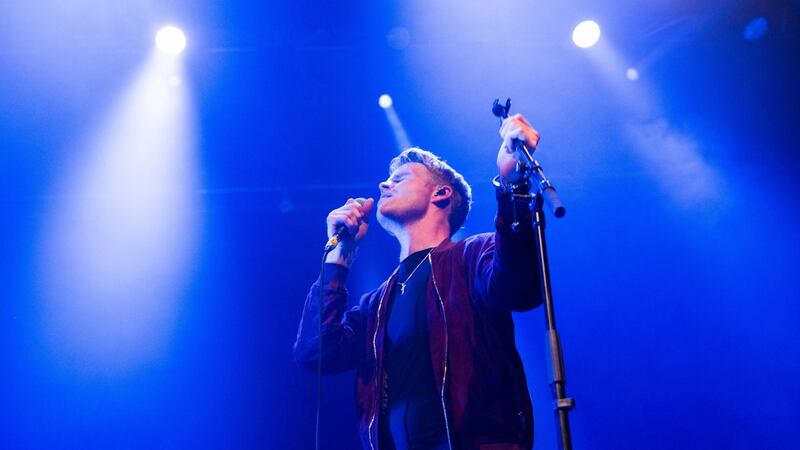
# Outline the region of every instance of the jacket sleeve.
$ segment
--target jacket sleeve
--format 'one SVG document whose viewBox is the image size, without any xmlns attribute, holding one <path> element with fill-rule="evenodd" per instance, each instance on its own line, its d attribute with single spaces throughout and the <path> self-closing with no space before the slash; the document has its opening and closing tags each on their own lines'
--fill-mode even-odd
<svg viewBox="0 0 800 450">
<path fill-rule="evenodd" d="M 489 309 L 495 310 L 528 311 L 542 304 L 542 297 L 538 258 L 532 224 L 532 215 L 528 202 L 512 201 L 510 194 L 497 192 L 498 210 L 495 220 L 495 233 L 481 247 L 478 253 L 475 279 L 479 300 Z M 511 225 L 514 213 L 516 207 L 517 219 L 520 223 L 518 231 L 512 231 Z"/>
<path fill-rule="evenodd" d="M 346 312 L 348 294 L 344 284 L 350 269 L 339 265 L 325 263 L 324 278 L 317 280 L 312 286 L 306 299 L 294 349 L 294 359 L 299 366 L 311 371 L 316 371 L 321 356 L 323 373 L 341 372 L 355 368 L 358 362 L 359 346 L 363 333 L 362 314 L 358 305 Z M 322 332 L 320 338 L 320 314 L 322 321 Z M 320 290 L 322 294 L 322 307 L 320 311 Z M 320 357 L 320 339 L 322 346 L 322 352 Z"/>
</svg>

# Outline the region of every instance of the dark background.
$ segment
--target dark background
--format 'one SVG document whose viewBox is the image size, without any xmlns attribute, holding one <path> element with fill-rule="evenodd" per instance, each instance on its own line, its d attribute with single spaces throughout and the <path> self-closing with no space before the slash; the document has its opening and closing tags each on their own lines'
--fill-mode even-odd
<svg viewBox="0 0 800 450">
<path fill-rule="evenodd" d="M 499 124 L 489 111 L 493 98 L 508 96 L 543 134 L 538 156 L 570 210 L 565 218 L 548 222 L 553 287 L 569 378 L 568 393 L 578 401 L 572 419 L 575 449 L 794 449 L 800 442 L 798 255 L 800 247 L 798 188 L 800 3 L 785 1 L 649 1 L 347 2 L 84 1 L 0 2 L 0 444 L 5 448 L 313 448 L 316 378 L 293 365 L 291 349 L 305 293 L 317 274 L 327 212 L 352 196 L 374 196 L 398 147 L 376 98 L 388 92 L 413 143 L 441 154 L 470 180 L 475 190 L 474 210 L 460 236 L 490 230 L 495 206 L 491 187 Z M 191 180 L 182 193 L 183 209 L 161 211 L 155 223 L 171 214 L 192 227 L 177 240 L 159 237 L 128 288 L 116 286 L 112 262 L 141 256 L 139 249 L 96 218 L 107 238 L 71 239 L 57 224 L 83 224 L 67 205 L 93 204 L 67 188 L 93 153 L 85 149 L 151 53 L 154 31 L 169 21 L 182 26 L 188 37 L 182 85 L 192 102 Z M 542 310 L 516 315 L 517 342 L 525 364 L 536 414 L 536 449 L 556 448 L 546 377 Z M 322 449 L 357 449 L 352 373 L 323 379 Z M 397 245 L 376 224 L 364 242 L 348 284 L 354 296 L 379 284 L 396 265 Z M 579 50 L 569 39 L 573 27 L 587 17 L 599 21 L 604 33 L 597 47 Z M 99 261 L 100 276 L 62 260 L 59 243 Z M 109 282 L 100 309 L 74 293 L 99 280 Z M 759 39 L 745 38 L 748 23 L 759 16 L 767 20 L 767 30 Z M 113 210 L 135 222 L 137 212 L 121 199 Z M 627 67 L 638 68 L 639 80 L 625 79 Z"/>
</svg>

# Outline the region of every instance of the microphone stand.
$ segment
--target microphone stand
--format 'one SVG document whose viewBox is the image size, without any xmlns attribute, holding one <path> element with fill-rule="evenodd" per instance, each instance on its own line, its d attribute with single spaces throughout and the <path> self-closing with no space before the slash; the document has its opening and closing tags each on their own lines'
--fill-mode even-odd
<svg viewBox="0 0 800 450">
<path fill-rule="evenodd" d="M 572 444 L 568 413 L 575 407 L 575 400 L 566 396 L 566 377 L 560 337 L 557 330 L 551 289 L 549 263 L 547 252 L 545 234 L 546 223 L 542 204 L 547 204 L 548 208 L 556 218 L 564 217 L 566 209 L 558 197 L 554 188 L 547 178 L 538 162 L 534 159 L 531 151 L 523 144 L 519 144 L 519 149 L 524 161 L 520 161 L 520 169 L 527 179 L 533 179 L 532 187 L 536 186 L 537 193 L 530 195 L 513 196 L 515 201 L 519 198 L 530 203 L 533 216 L 533 227 L 536 238 L 536 246 L 540 271 L 539 275 L 545 313 L 548 380 L 551 390 L 558 440 L 558 448 L 564 450 L 572 450 Z M 494 100 L 492 111 L 501 121 L 507 118 L 511 103 L 509 98 L 504 106 L 499 104 L 499 100 Z M 518 231 L 518 227 L 511 226 L 514 231 Z"/>
</svg>

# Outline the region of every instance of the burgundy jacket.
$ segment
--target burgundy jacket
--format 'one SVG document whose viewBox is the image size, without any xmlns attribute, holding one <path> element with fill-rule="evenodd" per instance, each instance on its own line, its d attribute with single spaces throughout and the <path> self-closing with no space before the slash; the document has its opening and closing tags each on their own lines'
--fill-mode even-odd
<svg viewBox="0 0 800 450">
<path fill-rule="evenodd" d="M 514 328 L 511 312 L 529 310 L 541 304 L 541 293 L 530 212 L 525 204 L 516 204 L 521 232 L 513 233 L 510 229 L 512 203 L 505 196 L 498 195 L 498 213 L 495 219 L 496 232 L 475 235 L 455 243 L 447 239 L 434 249 L 429 256 L 432 269 L 426 297 L 429 342 L 434 374 L 439 391 L 451 448 L 455 450 L 502 449 L 531 449 L 533 440 L 532 408 L 522 363 L 515 345 Z M 294 350 L 295 359 L 300 366 L 316 372 L 319 359 L 319 335 L 318 330 L 320 291 L 322 287 L 322 369 L 324 374 L 356 369 L 357 410 L 361 440 L 365 449 L 379 450 L 378 434 L 380 415 L 387 408 L 386 377 L 383 367 L 383 353 L 388 297 L 396 280 L 396 272 L 378 288 L 362 296 L 357 306 L 347 311 L 348 294 L 345 285 L 349 269 L 335 264 L 326 264 L 323 278 L 313 284 L 306 300 Z"/>
</svg>

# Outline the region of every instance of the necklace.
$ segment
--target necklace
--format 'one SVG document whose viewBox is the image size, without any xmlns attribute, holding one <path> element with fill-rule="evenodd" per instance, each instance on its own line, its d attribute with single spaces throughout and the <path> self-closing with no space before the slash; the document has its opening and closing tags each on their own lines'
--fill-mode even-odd
<svg viewBox="0 0 800 450">
<path fill-rule="evenodd" d="M 406 289 L 407 284 L 417 270 L 428 258 L 433 249 L 429 250 L 425 257 L 423 257 L 408 276 L 404 282 L 399 282 L 398 280 L 398 283 L 400 287 L 401 295 L 404 295 L 405 287 Z"/>
</svg>

